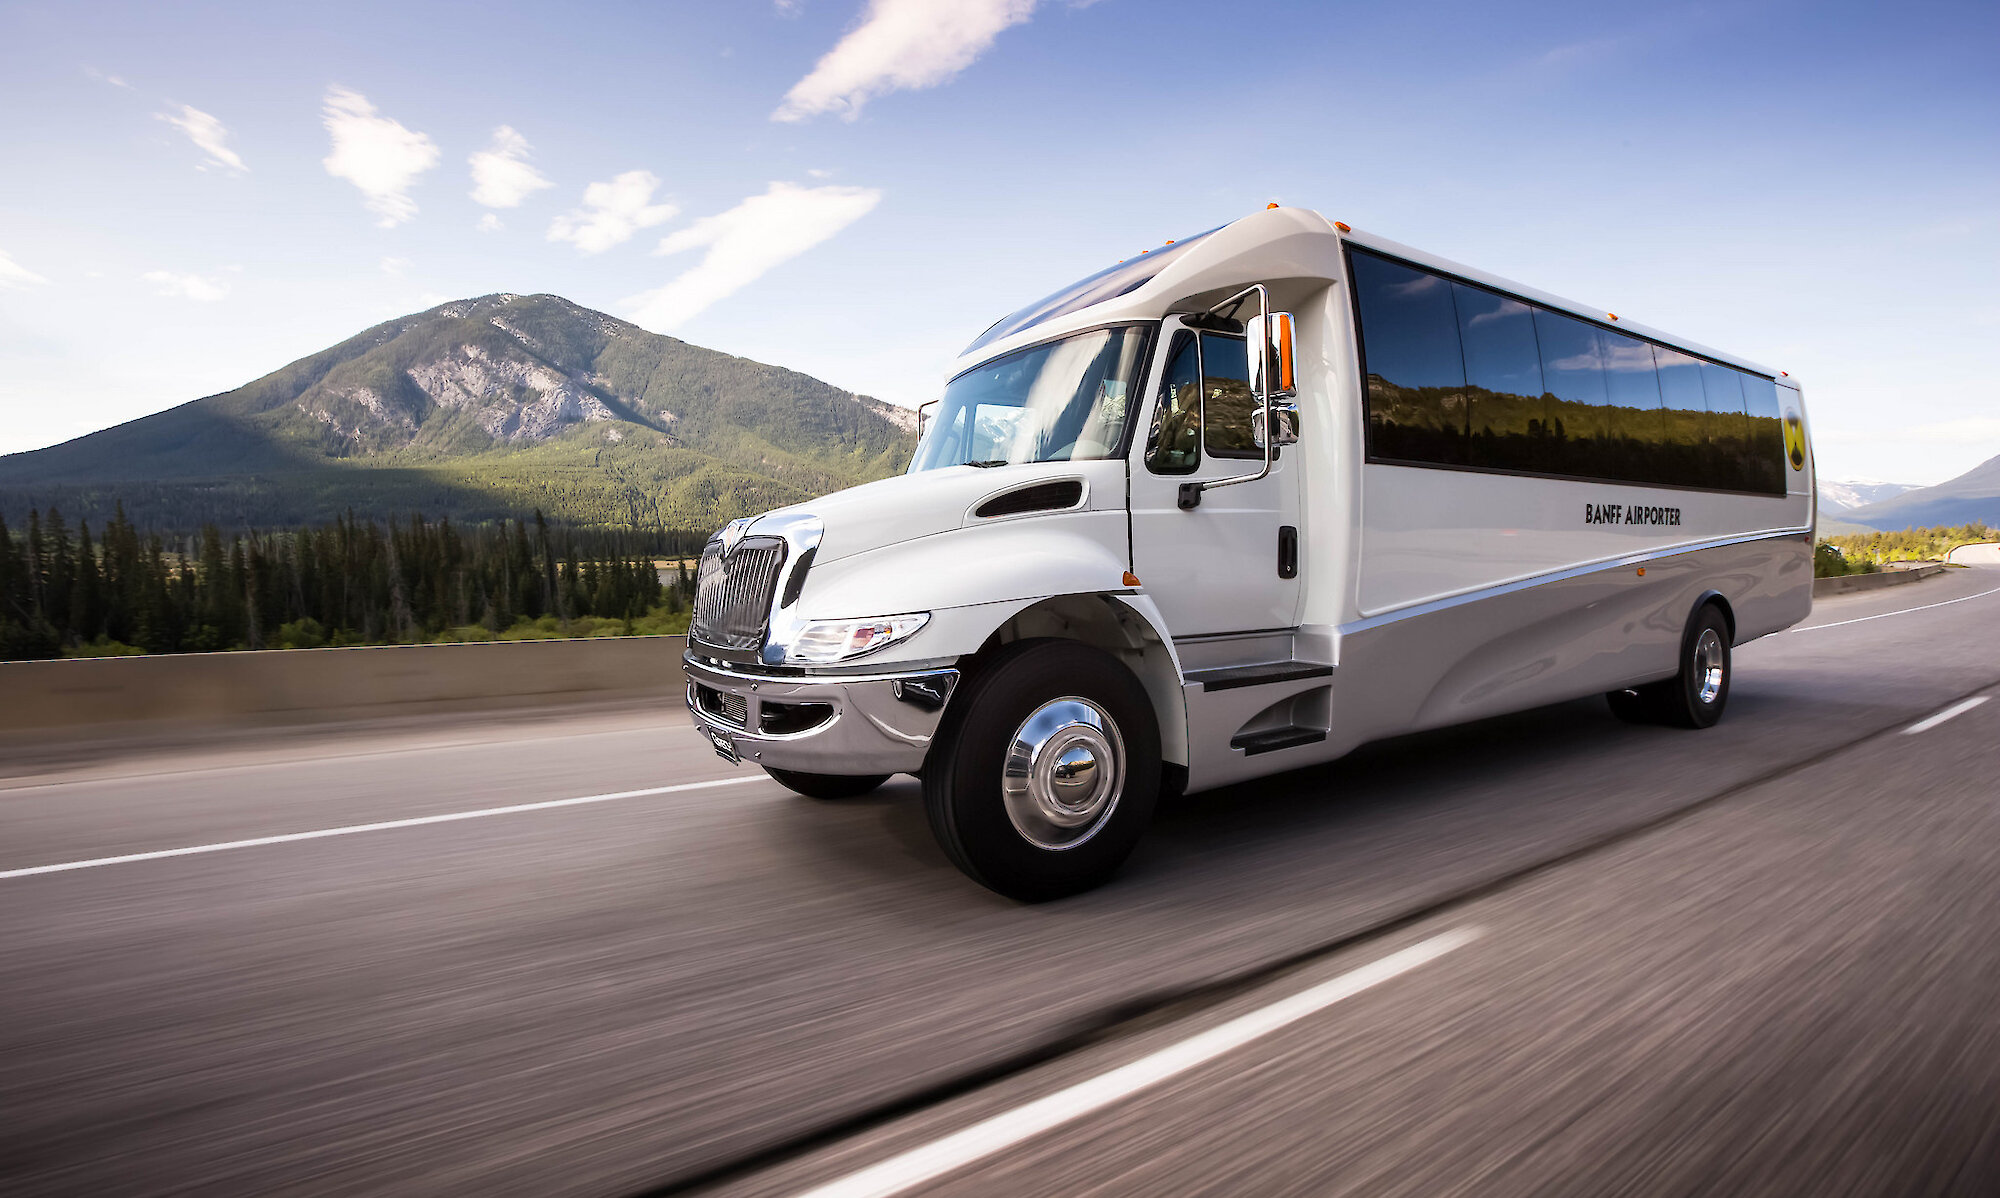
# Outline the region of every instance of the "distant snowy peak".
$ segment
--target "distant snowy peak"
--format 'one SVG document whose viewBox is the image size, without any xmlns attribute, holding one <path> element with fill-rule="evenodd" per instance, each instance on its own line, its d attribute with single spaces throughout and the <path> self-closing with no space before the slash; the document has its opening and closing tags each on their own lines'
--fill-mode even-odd
<svg viewBox="0 0 2000 1198">
<path fill-rule="evenodd" d="M 1821 478 L 1817 484 L 1821 511 L 1825 514 L 1835 514 L 1852 510 L 1918 489 L 1918 485 L 1882 482 L 1862 479 L 1842 480 Z"/>
</svg>

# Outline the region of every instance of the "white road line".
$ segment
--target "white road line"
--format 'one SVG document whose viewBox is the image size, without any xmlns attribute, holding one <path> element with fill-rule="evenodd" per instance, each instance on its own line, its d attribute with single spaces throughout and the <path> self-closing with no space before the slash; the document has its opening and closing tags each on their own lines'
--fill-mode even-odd
<svg viewBox="0 0 2000 1198">
<path fill-rule="evenodd" d="M 621 800 L 765 781 L 764 776 L 760 775 L 650 788 L 371 823 L 130 854 L 0 871 L 0 879 L 5 879 L 325 838 Z"/>
<path fill-rule="evenodd" d="M 1444 933 L 1120 1067 L 804 1193 L 797 1198 L 888 1198 L 1183 1073 L 1299 1020 L 1440 957 L 1480 936 L 1478 928 L 1463 928 Z"/>
<path fill-rule="evenodd" d="M 1979 706 L 1987 701 L 1987 696 L 1975 696 L 1955 704 L 1904 729 L 1904 735 L 1921 733 L 1927 731 Z"/>
<path fill-rule="evenodd" d="M 1990 590 L 1946 601 L 1859 618 L 1820 625 L 1812 625 L 1792 628 L 1786 631 L 1796 633 L 1832 628 L 1931 609 L 1967 601 L 2000 593 L 2000 587 Z"/>
</svg>

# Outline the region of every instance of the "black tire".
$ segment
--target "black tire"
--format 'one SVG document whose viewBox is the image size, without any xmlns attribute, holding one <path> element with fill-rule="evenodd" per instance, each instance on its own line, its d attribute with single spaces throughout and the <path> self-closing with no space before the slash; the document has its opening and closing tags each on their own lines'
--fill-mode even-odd
<svg viewBox="0 0 2000 1198">
<path fill-rule="evenodd" d="M 1732 669 L 1729 626 L 1719 607 L 1710 602 L 1698 609 L 1684 632 L 1679 657 L 1679 671 L 1675 677 L 1628 689 L 1609 692 L 1605 696 L 1613 714 L 1623 721 L 1638 724 L 1659 724 L 1694 729 L 1709 728 L 1720 720 L 1728 698 Z M 1707 674 L 1711 667 L 1720 668 L 1719 682 L 1710 695 Z M 1714 636 L 1711 645 L 1703 652 L 1704 633 Z"/>
<path fill-rule="evenodd" d="M 875 791 L 888 780 L 889 775 L 864 776 L 830 775 L 784 770 L 766 766 L 765 770 L 775 781 L 801 795 L 818 800 L 836 800 L 856 797 Z"/>
<path fill-rule="evenodd" d="M 1716 605 L 1709 602 L 1696 611 L 1683 635 L 1678 675 L 1645 689 L 1658 721 L 1673 726 L 1694 729 L 1710 728 L 1720 720 L 1728 699 L 1732 672 L 1731 637 L 1728 621 Z"/>
<path fill-rule="evenodd" d="M 1098 887 L 1116 873 L 1150 823 L 1160 786 L 1159 734 L 1150 700 L 1138 679 L 1116 659 L 1098 649 L 1065 640 L 1032 640 L 1004 646 L 965 682 L 946 715 L 923 771 L 926 812 L 935 837 L 955 865 L 987 888 L 1020 901 L 1039 903 Z M 1018 775 L 1010 787 L 1002 788 L 1010 748 L 1032 714 L 1044 718 L 1042 762 L 1052 771 L 1074 766 L 1080 773 L 1054 774 L 1043 783 Z M 1081 821 L 1074 827 L 1038 822 L 1050 808 L 1036 806 L 1035 795 L 1059 786 L 1077 786 L 1075 810 L 1060 815 Z M 1119 768 L 1104 772 L 1101 759 L 1108 754 Z"/>
</svg>

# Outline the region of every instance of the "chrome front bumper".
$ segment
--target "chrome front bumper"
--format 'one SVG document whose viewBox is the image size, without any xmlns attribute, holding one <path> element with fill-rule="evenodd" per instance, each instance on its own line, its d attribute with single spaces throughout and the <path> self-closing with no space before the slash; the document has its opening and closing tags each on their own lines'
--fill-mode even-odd
<svg viewBox="0 0 2000 1198">
<path fill-rule="evenodd" d="M 686 700 L 694 721 L 725 758 L 808 773 L 859 776 L 919 771 L 960 673 L 955 669 L 933 669 L 907 673 L 856 676 L 778 675 L 724 668 L 688 655 L 683 662 L 688 682 Z"/>
</svg>

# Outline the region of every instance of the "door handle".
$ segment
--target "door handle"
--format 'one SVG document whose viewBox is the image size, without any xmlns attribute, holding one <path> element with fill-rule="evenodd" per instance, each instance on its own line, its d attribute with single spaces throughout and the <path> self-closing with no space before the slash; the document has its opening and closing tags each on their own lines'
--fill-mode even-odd
<svg viewBox="0 0 2000 1198">
<path fill-rule="evenodd" d="M 1298 572 L 1298 529 L 1294 526 L 1284 525 L 1278 531 L 1277 574 L 1282 579 L 1291 579 L 1296 577 Z"/>
</svg>

